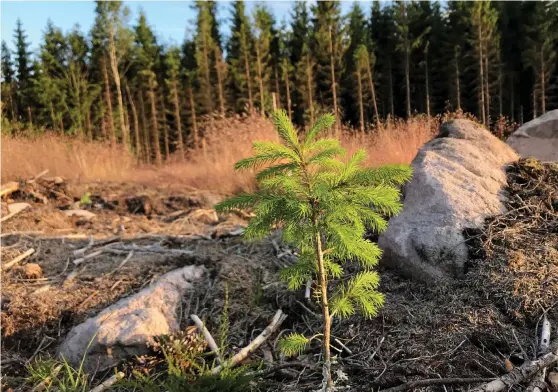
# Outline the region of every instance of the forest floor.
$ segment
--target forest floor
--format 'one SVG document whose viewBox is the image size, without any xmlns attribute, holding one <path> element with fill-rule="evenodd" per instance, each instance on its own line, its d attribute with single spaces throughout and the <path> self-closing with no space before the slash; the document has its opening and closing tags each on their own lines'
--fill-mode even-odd
<svg viewBox="0 0 558 392">
<path fill-rule="evenodd" d="M 227 348 L 233 353 L 248 344 L 269 323 L 278 308 L 288 315 L 279 331 L 249 357 L 249 363 L 264 363 L 273 370 L 258 379 L 257 388 L 266 391 L 290 391 L 315 390 L 321 381 L 319 342 L 313 343 L 305 353 L 295 358 L 284 358 L 277 350 L 277 339 L 289 331 L 312 334 L 320 330 L 319 306 L 304 299 L 304 292 L 289 292 L 279 280 L 279 269 L 289 263 L 288 250 L 279 246 L 277 235 L 259 242 L 246 242 L 238 235 L 249 219 L 249 213 L 218 216 L 211 207 L 224 196 L 210 192 L 149 187 L 127 183 L 83 183 L 63 182 L 55 186 L 43 184 L 43 194 L 33 196 L 25 191 L 27 182 L 20 182 L 21 189 L 8 196 L 14 202 L 27 202 L 31 206 L 2 224 L 1 253 L 3 264 L 33 248 L 32 254 L 2 273 L 2 354 L 2 388 L 18 391 L 30 390 L 32 386 L 25 381 L 26 366 L 38 358 L 54 354 L 71 328 L 122 298 L 138 291 L 166 272 L 185 265 L 204 265 L 210 272 L 206 281 L 184 297 L 180 328 L 185 329 L 190 325 L 189 314 L 198 314 L 214 334 L 219 330 L 225 304 L 228 308 Z M 347 386 L 356 391 L 392 387 L 411 380 L 464 377 L 496 378 L 523 363 L 525 354 L 535 357 L 540 316 L 546 311 L 553 326 L 558 325 L 558 312 L 546 297 L 540 308 L 525 313 L 514 303 L 508 307 L 503 296 L 485 289 L 491 282 L 479 286 L 479 280 L 492 274 L 472 274 L 475 278 L 455 283 L 423 284 L 403 278 L 391 271 L 380 268 L 381 290 L 385 295 L 385 305 L 376 318 L 365 320 L 358 316 L 334 321 L 333 328 L 336 378 L 339 386 Z M 136 252 L 125 262 L 126 254 L 102 253 L 77 266 L 75 251 L 91 245 L 98 249 L 109 242 L 139 248 L 153 245 L 171 251 L 163 253 Z M 95 218 L 68 217 L 64 211 L 78 206 L 95 214 Z M 431 386 L 429 390 L 464 390 L 467 386 Z M 132 361 L 122 366 L 127 376 L 141 364 Z M 172 249 L 193 251 L 192 255 L 172 254 Z M 533 188 L 524 175 L 521 190 Z M 97 383 L 114 373 L 95 374 Z M 550 227 L 558 222 L 555 215 L 547 215 Z M 357 273 L 357 267 L 349 264 L 346 269 L 349 274 Z M 545 178 L 558 182 L 554 171 Z M 514 289 L 501 285 L 506 293 Z M 539 196 L 543 202 L 549 191 Z"/>
</svg>

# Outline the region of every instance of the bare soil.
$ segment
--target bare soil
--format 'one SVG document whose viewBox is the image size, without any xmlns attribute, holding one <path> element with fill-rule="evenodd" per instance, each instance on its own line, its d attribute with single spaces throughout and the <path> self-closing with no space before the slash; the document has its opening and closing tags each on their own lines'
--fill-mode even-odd
<svg viewBox="0 0 558 392">
<path fill-rule="evenodd" d="M 314 342 L 303 356 L 285 359 L 277 350 L 277 338 L 293 331 L 314 335 L 320 328 L 319 306 L 304 300 L 303 292 L 289 292 L 279 281 L 278 270 L 289 262 L 275 235 L 261 242 L 244 242 L 235 232 L 245 225 L 249 215 L 216 216 L 211 208 L 222 196 L 193 190 L 179 191 L 118 183 L 94 183 L 83 185 L 65 184 L 59 195 L 49 195 L 47 204 L 31 200 L 23 193 L 9 196 L 15 201 L 29 201 L 33 206 L 3 224 L 1 244 L 3 264 L 31 248 L 36 249 L 32 255 L 2 274 L 2 387 L 22 391 L 31 389 L 25 382 L 25 365 L 37 357 L 56 353 L 56 349 L 71 328 L 123 297 L 133 294 L 166 272 L 184 265 L 203 264 L 210 270 L 208 279 L 186 296 L 181 310 L 183 331 L 191 324 L 188 314 L 197 313 L 215 334 L 219 331 L 226 295 L 230 328 L 227 345 L 231 354 L 247 344 L 269 323 L 277 308 L 281 308 L 288 316 L 280 331 L 251 356 L 253 363 L 264 360 L 272 366 L 289 362 L 293 366 L 267 373 L 261 381 L 261 389 L 269 391 L 292 391 L 315 390 L 321 381 L 319 342 Z M 457 377 L 496 377 L 506 373 L 506 366 L 519 366 L 525 359 L 522 350 L 534 358 L 539 317 L 543 311 L 534 312 L 527 318 L 518 318 L 498 299 L 470 280 L 444 285 L 426 285 L 401 278 L 394 272 L 380 268 L 381 290 L 386 296 L 386 304 L 375 319 L 365 320 L 358 316 L 345 320 L 335 320 L 333 327 L 336 379 L 348 375 L 348 381 L 338 382 L 355 391 L 385 388 L 415 379 Z M 87 247 L 91 235 L 98 247 L 105 241 L 114 241 L 141 246 L 159 244 L 162 248 L 193 250 L 192 256 L 164 254 L 138 253 L 122 266 L 125 255 L 104 253 L 78 266 L 74 265 L 74 251 Z M 66 216 L 64 212 L 88 192 L 92 203 L 85 207 L 98 215 L 91 221 Z M 24 266 L 33 263 L 40 265 L 43 277 L 26 278 Z M 558 313 L 553 305 L 545 308 L 554 327 L 558 324 Z M 427 390 L 466 390 L 468 385 L 423 388 Z M 359 269 L 349 263 L 345 270 L 355 274 Z M 133 361 L 123 367 L 128 370 L 138 365 Z M 75 273 L 74 279 L 68 282 L 68 276 Z"/>
</svg>

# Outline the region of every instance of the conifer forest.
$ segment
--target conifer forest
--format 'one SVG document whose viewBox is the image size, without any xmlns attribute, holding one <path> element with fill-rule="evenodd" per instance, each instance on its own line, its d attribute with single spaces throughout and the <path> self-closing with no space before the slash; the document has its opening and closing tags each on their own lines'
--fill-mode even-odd
<svg viewBox="0 0 558 392">
<path fill-rule="evenodd" d="M 274 108 L 284 108 L 296 126 L 303 127 L 325 113 L 336 113 L 340 122 L 351 126 L 356 132 L 372 129 L 388 118 L 406 118 L 418 113 L 435 115 L 450 111 L 473 113 L 483 123 L 492 124 L 503 116 L 520 124 L 558 106 L 556 54 L 558 50 L 558 4 L 554 2 L 425 2 L 355 2 L 348 13 L 342 13 L 340 2 L 294 2 L 289 13 L 281 18 L 271 13 L 265 3 L 257 3 L 249 13 L 243 1 L 227 2 L 199 1 L 191 4 L 196 11 L 195 26 L 184 26 L 190 33 L 180 46 L 163 45 L 159 42 L 146 14 L 133 15 L 120 1 L 96 1 L 94 26 L 88 32 L 78 26 L 66 33 L 50 22 L 44 27 L 42 41 L 32 53 L 23 24 L 19 22 L 13 34 L 13 51 L 2 41 L 2 113 L 4 133 L 52 132 L 123 144 L 147 162 L 159 163 L 170 154 L 201 145 L 204 131 L 197 124 L 202 118 L 256 113 L 269 117 Z M 217 13 L 230 21 L 230 32 L 219 26 Z"/>
</svg>

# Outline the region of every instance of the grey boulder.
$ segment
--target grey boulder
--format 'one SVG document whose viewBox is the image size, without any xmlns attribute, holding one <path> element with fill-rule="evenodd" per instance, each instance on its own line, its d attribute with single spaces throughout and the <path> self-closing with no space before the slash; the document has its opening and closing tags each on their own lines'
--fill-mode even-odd
<svg viewBox="0 0 558 392">
<path fill-rule="evenodd" d="M 506 184 L 505 165 L 518 159 L 518 155 L 507 145 L 495 137 L 482 126 L 469 120 L 460 119 L 441 124 L 439 135 L 421 148 L 411 164 L 414 170 L 413 178 L 404 188 L 403 211 L 391 220 L 385 233 L 380 236 L 378 243 L 383 252 L 382 263 L 397 270 L 403 274 L 416 279 L 426 281 L 444 280 L 463 276 L 468 258 L 468 253 L 463 232 L 464 228 L 480 228 L 487 216 L 503 213 L 505 209 L 503 202 L 506 196 L 503 189 Z"/>
<path fill-rule="evenodd" d="M 558 160 L 558 109 L 547 112 L 543 115 L 532 120 L 524 124 L 509 136 L 507 143 L 511 146 L 523 157 L 533 157 L 539 160 L 553 162 Z"/>
<path fill-rule="evenodd" d="M 155 337 L 178 331 L 179 327 L 179 321 L 177 313 L 184 295 L 192 286 L 193 282 L 202 279 L 205 274 L 205 268 L 197 266 L 187 266 L 163 275 L 156 283 L 132 296 L 121 300 L 104 310 L 96 316 L 73 328 L 69 333 L 59 350 L 59 354 L 69 361 L 73 366 L 78 366 L 84 357 L 84 371 L 92 372 L 109 368 L 116 365 L 124 359 L 147 353 L 149 345 L 155 343 Z"/>
</svg>

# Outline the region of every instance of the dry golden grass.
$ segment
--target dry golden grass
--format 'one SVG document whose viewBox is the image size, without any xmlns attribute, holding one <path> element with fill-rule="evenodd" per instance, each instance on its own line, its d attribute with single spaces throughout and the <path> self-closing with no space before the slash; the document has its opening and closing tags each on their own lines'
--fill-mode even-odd
<svg viewBox="0 0 558 392">
<path fill-rule="evenodd" d="M 1 167 L 2 183 L 23 178 L 32 177 L 45 169 L 49 169 L 49 175 L 55 175 L 74 180 L 83 181 L 94 181 L 98 180 L 115 181 L 129 179 L 134 167 L 135 159 L 121 148 L 112 149 L 105 143 L 91 143 L 74 138 L 51 135 L 47 135 L 29 138 L 1 136 Z"/>
<path fill-rule="evenodd" d="M 161 167 L 135 165 L 133 157 L 121 150 L 114 151 L 106 144 L 85 142 L 74 139 L 51 136 L 46 136 L 29 139 L 2 137 L 2 182 L 28 177 L 48 168 L 51 174 L 81 181 L 126 181 L 163 187 L 191 187 L 228 193 L 251 190 L 254 186 L 252 173 L 236 173 L 233 167 L 235 162 L 252 154 L 252 142 L 258 140 L 278 140 L 271 121 L 257 116 L 249 118 L 239 117 L 215 120 L 212 127 L 204 127 L 206 143 L 204 147 L 188 153 L 184 162 L 174 155 Z M 413 159 L 421 145 L 434 136 L 442 119 L 441 117 L 428 118 L 424 116 L 416 116 L 408 121 L 400 120 L 386 122 L 383 130 L 371 129 L 362 135 L 349 128 L 343 128 L 341 140 L 343 146 L 350 152 L 364 147 L 368 152 L 367 164 L 374 166 L 390 163 L 408 163 Z"/>
</svg>

